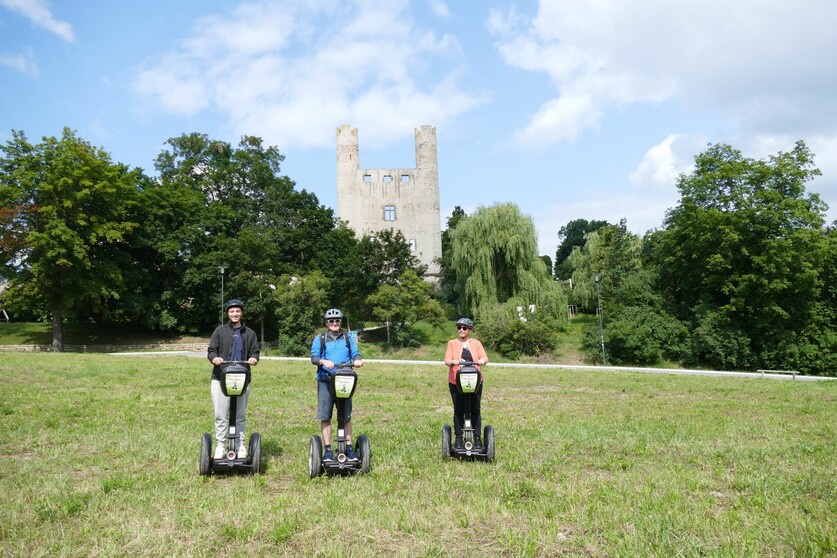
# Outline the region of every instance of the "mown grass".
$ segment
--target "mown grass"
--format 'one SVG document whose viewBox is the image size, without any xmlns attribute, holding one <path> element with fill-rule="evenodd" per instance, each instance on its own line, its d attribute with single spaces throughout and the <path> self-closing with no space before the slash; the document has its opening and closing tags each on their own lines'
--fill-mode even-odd
<svg viewBox="0 0 837 558">
<path fill-rule="evenodd" d="M 451 413 L 444 366 L 367 364 L 362 370 L 354 411 L 355 434 L 367 433 L 373 446 L 372 472 L 367 476 L 308 479 L 307 442 L 316 431 L 313 367 L 296 362 L 264 360 L 255 370 L 248 426 L 262 435 L 267 470 L 262 476 L 198 476 L 200 435 L 212 429 L 208 363 L 203 358 L 126 356 L 51 354 L 4 354 L 5 393 L 0 403 L 0 419 L 7 432 L 0 450 L 0 556 L 746 556 L 832 556 L 837 554 L 837 435 L 837 382 L 808 382 L 488 367 L 483 419 L 496 429 L 497 459 L 493 464 L 441 460 L 439 431 Z"/>
</svg>

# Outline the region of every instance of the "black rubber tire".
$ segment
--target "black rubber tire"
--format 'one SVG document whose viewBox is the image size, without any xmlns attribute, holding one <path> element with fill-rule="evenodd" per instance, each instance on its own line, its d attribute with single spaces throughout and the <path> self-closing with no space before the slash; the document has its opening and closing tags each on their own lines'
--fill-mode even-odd
<svg viewBox="0 0 837 558">
<path fill-rule="evenodd" d="M 360 457 L 360 472 L 364 474 L 369 472 L 371 469 L 371 447 L 368 438 L 364 435 L 360 435 L 357 440 L 357 446 Z"/>
<path fill-rule="evenodd" d="M 209 476 L 212 471 L 212 437 L 207 433 L 203 433 L 201 440 L 201 445 L 199 465 L 199 474 L 202 476 Z"/>
<path fill-rule="evenodd" d="M 261 447 L 260 433 L 254 433 L 250 436 L 249 443 L 249 455 L 251 462 L 252 469 L 251 470 L 252 474 L 258 474 L 262 472 Z"/>
<path fill-rule="evenodd" d="M 322 474 L 323 470 L 322 462 L 323 450 L 322 442 L 320 436 L 315 435 L 310 439 L 309 452 L 309 474 L 312 479 Z"/>
<path fill-rule="evenodd" d="M 485 445 L 486 457 L 487 461 L 493 462 L 495 458 L 495 440 L 493 427 L 490 425 L 486 425 L 484 428 L 484 438 L 483 438 Z"/>
<path fill-rule="evenodd" d="M 451 427 L 448 425 L 443 425 L 442 430 L 442 434 L 441 449 L 443 458 L 450 458 L 452 450 L 451 449 Z"/>
</svg>

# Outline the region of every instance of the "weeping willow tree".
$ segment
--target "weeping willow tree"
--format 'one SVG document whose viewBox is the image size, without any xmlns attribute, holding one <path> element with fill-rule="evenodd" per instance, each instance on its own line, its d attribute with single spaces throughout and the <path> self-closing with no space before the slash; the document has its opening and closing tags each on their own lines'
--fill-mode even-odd
<svg viewBox="0 0 837 558">
<path fill-rule="evenodd" d="M 532 219 L 522 214 L 516 205 L 508 203 L 479 208 L 470 216 L 463 218 L 451 233 L 452 266 L 456 274 L 455 290 L 457 297 L 457 309 L 463 315 L 477 315 L 479 307 L 500 304 L 512 304 L 527 307 L 532 304 L 556 317 L 566 316 L 566 299 L 560 286 L 553 281 L 549 271 L 537 252 L 537 236 Z"/>
</svg>

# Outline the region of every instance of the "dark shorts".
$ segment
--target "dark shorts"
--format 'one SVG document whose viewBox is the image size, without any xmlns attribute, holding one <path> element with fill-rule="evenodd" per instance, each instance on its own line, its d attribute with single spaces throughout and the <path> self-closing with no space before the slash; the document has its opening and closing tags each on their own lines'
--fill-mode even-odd
<svg viewBox="0 0 837 558">
<path fill-rule="evenodd" d="M 329 391 L 329 382 L 317 381 L 318 391 L 318 401 L 317 420 L 331 420 L 333 411 L 335 404 L 335 400 L 331 395 Z M 346 416 L 345 421 L 347 422 L 351 420 L 352 404 L 352 399 L 345 400 L 345 412 Z"/>
</svg>

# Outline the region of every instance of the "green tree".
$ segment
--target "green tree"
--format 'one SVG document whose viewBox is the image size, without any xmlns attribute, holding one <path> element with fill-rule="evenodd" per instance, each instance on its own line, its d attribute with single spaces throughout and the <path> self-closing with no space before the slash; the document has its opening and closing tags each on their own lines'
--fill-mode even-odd
<svg viewBox="0 0 837 558">
<path fill-rule="evenodd" d="M 586 242 L 586 235 L 596 231 L 605 226 L 609 225 L 608 221 L 600 220 L 575 219 L 559 229 L 558 236 L 560 242 L 556 251 L 554 266 L 554 276 L 556 279 L 563 280 L 569 279 L 572 275 L 572 265 L 567 261 L 575 248 L 583 248 Z"/>
<path fill-rule="evenodd" d="M 419 276 L 423 275 L 426 269 L 413 254 L 402 232 L 388 229 L 356 239 L 350 229 L 345 228 L 330 235 L 333 244 L 324 244 L 325 249 L 320 256 L 318 266 L 331 281 L 330 299 L 333 306 L 341 307 L 351 316 L 356 325 L 373 317 L 366 303 L 368 297 L 377 291 L 380 286 L 386 284 L 395 285 L 406 270 L 411 269 Z"/>
<path fill-rule="evenodd" d="M 660 272 L 660 287 L 679 317 L 691 323 L 699 331 L 700 346 L 711 348 L 695 352 L 696 360 L 721 368 L 786 367 L 798 359 L 800 337 L 816 319 L 817 303 L 822 293 L 821 276 L 827 252 L 827 244 L 822 231 L 826 206 L 816 194 L 806 194 L 805 184 L 821 172 L 814 167 L 813 156 L 803 142 L 798 142 L 790 152 L 781 152 L 764 160 L 752 160 L 726 144 L 712 145 L 695 159 L 695 171 L 678 179 L 681 202 L 667 215 L 664 234 L 660 236 L 656 259 Z"/>
<path fill-rule="evenodd" d="M 273 297 L 277 303 L 274 307 L 275 317 L 278 324 L 279 351 L 284 355 L 299 356 L 309 355 L 312 338 L 318 327 L 322 325 L 324 312 L 328 307 L 328 280 L 320 271 L 315 271 L 299 277 L 284 275 L 278 279 Z"/>
<path fill-rule="evenodd" d="M 400 345 L 419 345 L 421 341 L 411 328 L 412 324 L 422 320 L 441 325 L 444 319 L 444 314 L 438 301 L 433 298 L 431 285 L 425 281 L 412 269 L 407 269 L 398 279 L 398 283 L 394 285 L 386 283 L 380 286 L 376 292 L 368 297 L 367 304 L 371 307 L 373 316 L 379 320 L 386 323 L 387 328 L 388 342 L 392 341 L 390 333 L 394 332 L 395 342 Z"/>
<path fill-rule="evenodd" d="M 589 312 L 595 311 L 600 297 L 612 304 L 623 300 L 627 296 L 635 297 L 639 294 L 634 291 L 622 292 L 622 287 L 628 282 L 629 287 L 631 277 L 642 270 L 642 243 L 640 238 L 627 230 L 626 220 L 622 219 L 618 225 L 608 225 L 586 235 L 583 247 L 574 249 L 567 261 L 572 272 L 573 302 Z M 597 275 L 599 280 L 599 291 L 597 295 L 596 282 Z"/>
<path fill-rule="evenodd" d="M 220 295 L 220 266 L 225 268 L 226 294 L 244 299 L 248 309 L 248 318 L 266 322 L 267 331 L 276 331 L 271 323 L 273 312 L 265 290 L 282 274 L 300 275 L 316 268 L 317 251 L 334 228 L 333 211 L 321 205 L 312 193 L 297 190 L 292 180 L 280 174 L 284 156 L 274 147 L 265 146 L 260 138 L 244 135 L 236 146 L 213 140 L 203 134 L 191 133 L 170 139 L 155 163 L 160 178 L 144 190 L 148 215 L 143 227 L 142 257 L 155 272 L 148 279 L 148 290 L 156 293 L 154 313 L 159 329 L 183 332 L 202 332 L 219 321 L 218 302 Z M 249 300 L 258 301 L 254 307 Z"/>
<path fill-rule="evenodd" d="M 488 207 L 480 207 L 473 215 L 463 218 L 451 233 L 452 257 L 451 262 L 457 273 L 456 293 L 458 311 L 464 315 L 475 315 L 482 305 L 501 303 L 514 299 L 526 306 L 533 304 L 540 306 L 548 301 L 547 307 L 563 306 L 556 317 L 566 315 L 566 301 L 560 287 L 551 278 L 542 260 L 537 253 L 537 236 L 532 219 L 521 214 L 519 208 L 513 204 L 499 204 Z"/>
<path fill-rule="evenodd" d="M 451 215 L 447 220 L 447 228 L 441 233 L 442 255 L 438 262 L 440 278 L 439 279 L 439 297 L 443 302 L 452 306 L 456 304 L 456 292 L 455 287 L 457 279 L 456 269 L 452 266 L 452 260 L 453 254 L 451 242 L 451 234 L 461 220 L 467 216 L 464 210 L 459 206 L 456 205 Z"/>
<path fill-rule="evenodd" d="M 0 197 L 3 209 L 0 233 L 4 259 L 2 275 L 10 280 L 9 300 L 24 300 L 38 310 L 51 315 L 53 327 L 53 350 L 64 351 L 63 329 L 64 319 L 108 315 L 108 302 L 119 298 L 125 287 L 123 269 L 131 266 L 125 242 L 137 225 L 133 213 L 137 203 L 136 189 L 141 172 L 113 162 L 106 152 L 77 137 L 74 131 L 64 127 L 62 138 L 46 137 L 38 144 L 31 143 L 22 132 L 12 130 L 12 139 L 0 148 Z"/>
<path fill-rule="evenodd" d="M 573 286 L 572 300 L 587 312 L 593 313 L 601 302 L 607 362 L 617 364 L 655 365 L 664 359 L 677 360 L 682 358 L 688 346 L 688 335 L 685 326 L 666 311 L 663 299 L 656 290 L 656 271 L 652 268 L 646 268 L 643 263 L 643 240 L 628 230 L 624 219 L 617 225 L 608 225 L 586 235 L 584 247 L 575 249 L 567 261 L 572 270 Z M 591 362 L 601 362 L 601 335 L 598 320 L 583 331 L 584 351 Z"/>
</svg>

